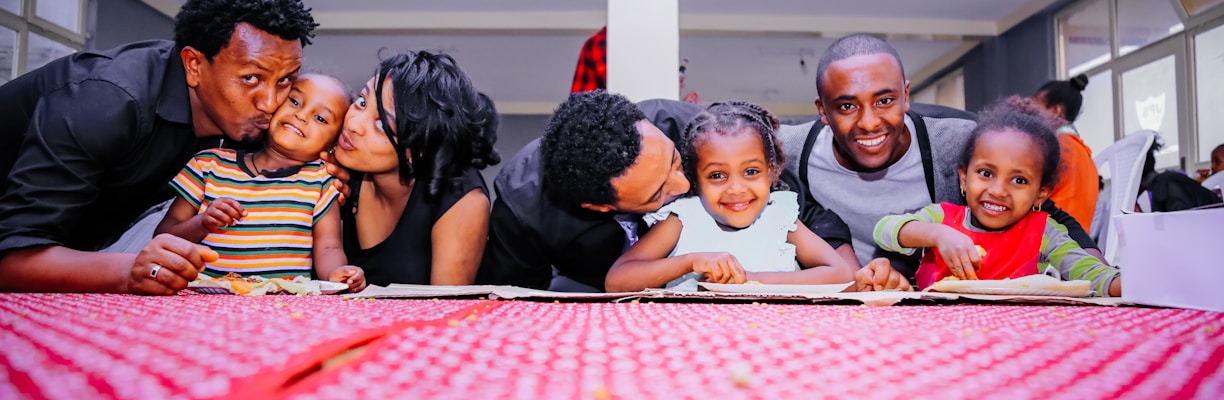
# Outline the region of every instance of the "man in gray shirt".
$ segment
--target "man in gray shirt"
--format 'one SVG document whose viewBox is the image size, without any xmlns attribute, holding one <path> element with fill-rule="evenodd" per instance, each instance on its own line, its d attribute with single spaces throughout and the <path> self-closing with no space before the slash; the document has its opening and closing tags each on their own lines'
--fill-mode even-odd
<svg viewBox="0 0 1224 400">
<path fill-rule="evenodd" d="M 912 279 L 918 265 L 918 256 L 906 256 L 879 249 L 874 242 L 872 232 L 877 222 L 886 215 L 908 213 L 933 203 L 946 202 L 965 204 L 957 175 L 958 159 L 976 123 L 970 113 L 944 107 L 925 105 L 910 105 L 909 88 L 900 58 L 892 47 L 882 40 L 868 35 L 857 34 L 838 39 L 822 56 L 817 72 L 817 107 L 821 119 L 804 125 L 784 126 L 779 131 L 790 165 L 809 189 L 809 198 L 840 216 L 851 230 L 853 256 L 844 247 L 837 250 L 858 264 L 866 264 L 877 258 L 886 257 L 897 271 Z M 1042 208 L 1065 226 L 1079 245 L 1099 256 L 1095 244 L 1069 215 L 1055 208 L 1050 201 Z"/>
</svg>

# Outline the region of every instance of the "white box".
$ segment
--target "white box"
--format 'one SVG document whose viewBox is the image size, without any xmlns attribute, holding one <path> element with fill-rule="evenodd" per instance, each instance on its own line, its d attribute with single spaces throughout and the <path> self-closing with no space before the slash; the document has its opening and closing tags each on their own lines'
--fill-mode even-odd
<svg viewBox="0 0 1224 400">
<path fill-rule="evenodd" d="M 1118 266 L 1122 272 L 1123 299 L 1138 304 L 1206 310 L 1224 312 L 1224 208 L 1161 213 L 1141 213 L 1118 215 L 1110 222 L 1111 229 L 1118 229 Z"/>
</svg>

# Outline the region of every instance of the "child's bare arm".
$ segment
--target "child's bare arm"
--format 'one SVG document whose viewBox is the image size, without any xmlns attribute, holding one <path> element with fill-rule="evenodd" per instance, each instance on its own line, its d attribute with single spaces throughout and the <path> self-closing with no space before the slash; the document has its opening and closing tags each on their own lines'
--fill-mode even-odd
<svg viewBox="0 0 1224 400">
<path fill-rule="evenodd" d="M 898 241 L 901 246 L 909 248 L 936 248 L 955 277 L 962 279 L 978 279 L 975 271 L 980 267 L 981 255 L 977 247 L 968 236 L 950 227 L 944 225 L 919 221 L 911 221 L 904 224 L 898 232 Z"/>
<path fill-rule="evenodd" d="M 343 249 L 340 217 L 336 207 L 331 207 L 313 227 L 313 259 L 315 271 L 321 279 L 348 284 L 351 292 L 357 292 L 365 287 L 365 281 L 364 272 L 358 267 L 349 265 Z"/>
<path fill-rule="evenodd" d="M 709 280 L 722 283 L 741 283 L 746 281 L 746 276 L 734 257 L 726 253 L 694 253 L 672 257 L 668 257 L 679 239 L 682 223 L 673 215 L 657 224 L 613 264 L 605 279 L 605 287 L 608 292 L 631 292 L 664 285 L 668 282 L 689 272 L 695 271 L 705 273 Z"/>
<path fill-rule="evenodd" d="M 749 280 L 763 283 L 780 284 L 822 284 L 843 283 L 853 281 L 856 268 L 852 266 L 832 247 L 808 228 L 800 221 L 796 221 L 797 229 L 788 234 L 788 242 L 796 246 L 796 255 L 802 270 L 791 272 L 760 272 L 747 274 Z"/>
<path fill-rule="evenodd" d="M 199 243 L 213 230 L 232 225 L 244 216 L 246 212 L 237 201 L 229 198 L 217 198 L 204 213 L 198 213 L 197 208 L 181 197 L 176 197 L 170 206 L 165 216 L 155 230 L 155 234 L 169 233 L 194 243 Z"/>
</svg>

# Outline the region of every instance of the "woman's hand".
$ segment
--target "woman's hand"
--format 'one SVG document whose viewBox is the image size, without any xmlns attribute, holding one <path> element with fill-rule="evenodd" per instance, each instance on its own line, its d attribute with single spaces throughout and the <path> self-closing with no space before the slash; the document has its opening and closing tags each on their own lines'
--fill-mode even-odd
<svg viewBox="0 0 1224 400">
<path fill-rule="evenodd" d="M 235 200 L 231 198 L 218 198 L 210 204 L 204 213 L 201 223 L 207 231 L 215 231 L 221 228 L 233 226 L 244 217 L 248 215 L 245 209 Z"/>
<path fill-rule="evenodd" d="M 978 246 L 966 235 L 953 229 L 945 227 L 947 229 L 941 229 L 936 238 L 936 248 L 954 276 L 960 279 L 977 280 L 976 270 L 980 268 L 981 262 L 981 255 Z"/>
<path fill-rule="evenodd" d="M 348 171 L 337 162 L 333 153 L 329 151 L 324 151 L 320 153 L 320 158 L 324 160 L 326 172 L 336 178 L 331 184 L 339 193 L 337 200 L 338 204 L 342 205 L 346 203 L 347 198 L 350 194 L 350 187 L 348 184 L 350 177 Z"/>
<path fill-rule="evenodd" d="M 913 290 L 907 279 L 901 274 L 893 269 L 888 259 L 884 258 L 876 258 L 857 271 L 855 275 L 855 279 L 857 291 L 863 292 L 868 291 L 890 290 L 913 291 Z"/>
<path fill-rule="evenodd" d="M 691 253 L 686 255 L 691 261 L 691 268 L 693 272 L 704 274 L 706 277 L 705 281 L 719 283 L 744 283 L 747 281 L 745 272 L 743 268 L 735 257 L 729 253 L 721 252 L 711 253 Z"/>
<path fill-rule="evenodd" d="M 342 282 L 348 284 L 350 293 L 356 293 L 362 291 L 366 285 L 366 281 L 364 275 L 364 271 L 359 267 L 351 265 L 345 265 L 331 272 L 328 280 L 334 282 Z"/>
</svg>

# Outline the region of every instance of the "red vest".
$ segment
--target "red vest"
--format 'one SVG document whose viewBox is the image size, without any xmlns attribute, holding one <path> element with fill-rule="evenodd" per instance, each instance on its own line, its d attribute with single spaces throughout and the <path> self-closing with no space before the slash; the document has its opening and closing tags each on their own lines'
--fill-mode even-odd
<svg viewBox="0 0 1224 400">
<path fill-rule="evenodd" d="M 968 213 L 968 207 L 945 203 L 940 203 L 944 213 L 943 224 L 963 233 L 987 252 L 981 259 L 981 268 L 976 272 L 978 278 L 984 280 L 996 280 L 1022 277 L 1039 273 L 1038 266 L 1041 245 L 1048 214 L 1044 212 L 1036 211 L 1031 212 L 1011 227 L 1003 231 L 987 232 L 978 232 L 967 230 L 964 223 Z M 916 275 L 916 281 L 920 290 L 952 274 L 936 248 L 930 248 L 925 254 Z"/>
</svg>

